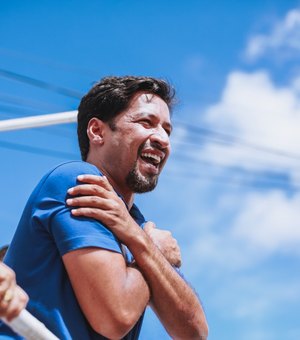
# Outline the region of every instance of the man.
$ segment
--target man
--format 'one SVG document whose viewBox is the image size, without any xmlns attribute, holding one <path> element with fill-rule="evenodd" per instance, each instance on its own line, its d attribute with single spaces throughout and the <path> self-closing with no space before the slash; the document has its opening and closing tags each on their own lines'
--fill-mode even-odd
<svg viewBox="0 0 300 340">
<path fill-rule="evenodd" d="M 176 267 L 180 266 L 180 249 L 169 232 L 159 230 L 150 222 L 146 223 L 144 218 L 133 202 L 135 193 L 147 192 L 155 188 L 160 173 L 170 153 L 170 136 L 172 128 L 169 109 L 172 105 L 174 95 L 169 85 L 161 80 L 145 77 L 107 77 L 95 85 L 80 103 L 78 117 L 78 136 L 83 162 L 70 162 L 59 166 L 45 175 L 30 197 L 7 255 L 6 260 L 16 271 L 22 287 L 30 294 L 28 309 L 61 339 L 134 339 L 138 338 L 145 308 L 149 303 L 173 339 L 205 339 L 207 335 L 207 325 L 201 305 L 194 292 L 177 272 Z M 9 334 L 8 330 L 1 326 L 0 333 Z"/>
</svg>

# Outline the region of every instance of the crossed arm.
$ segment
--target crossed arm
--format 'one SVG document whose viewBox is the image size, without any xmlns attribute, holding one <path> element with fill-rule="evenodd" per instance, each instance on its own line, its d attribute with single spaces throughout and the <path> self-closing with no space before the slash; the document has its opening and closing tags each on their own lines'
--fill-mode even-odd
<svg viewBox="0 0 300 340">
<path fill-rule="evenodd" d="M 177 339 L 206 339 L 208 331 L 206 320 L 202 307 L 195 293 L 171 266 L 180 266 L 180 251 L 178 245 L 169 232 L 156 229 L 153 223 L 148 222 L 143 230 L 137 225 L 128 212 L 124 203 L 116 194 L 106 178 L 89 175 L 85 175 L 82 179 L 86 184 L 80 185 L 70 190 L 69 194 L 77 196 L 66 202 L 71 206 L 77 206 L 72 211 L 73 215 L 90 217 L 100 220 L 129 248 L 137 263 L 133 266 L 126 265 L 122 255 L 101 249 L 95 248 L 88 248 L 74 251 L 64 255 L 63 259 L 79 303 L 91 326 L 99 333 L 109 338 L 121 338 L 134 326 L 144 309 L 149 303 L 172 338 Z"/>
</svg>

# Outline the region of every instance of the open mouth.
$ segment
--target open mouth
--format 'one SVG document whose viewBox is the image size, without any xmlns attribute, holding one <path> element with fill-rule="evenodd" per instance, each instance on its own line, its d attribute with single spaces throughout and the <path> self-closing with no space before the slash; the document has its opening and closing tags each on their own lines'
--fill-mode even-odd
<svg viewBox="0 0 300 340">
<path fill-rule="evenodd" d="M 155 154 L 145 152 L 145 153 L 140 154 L 143 161 L 152 165 L 156 167 L 158 167 L 161 162 L 163 158 Z"/>
</svg>

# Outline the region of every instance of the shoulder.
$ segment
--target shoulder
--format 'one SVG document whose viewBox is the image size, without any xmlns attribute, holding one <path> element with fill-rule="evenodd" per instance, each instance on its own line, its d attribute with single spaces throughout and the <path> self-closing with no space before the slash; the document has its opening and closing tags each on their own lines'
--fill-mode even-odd
<svg viewBox="0 0 300 340">
<path fill-rule="evenodd" d="M 67 189 L 78 184 L 77 179 L 77 175 L 85 174 L 102 175 L 100 171 L 93 165 L 89 163 L 81 161 L 71 161 L 64 163 L 60 164 L 46 173 L 38 185 L 35 191 L 36 194 L 41 194 L 45 197 L 45 192 L 47 193 L 46 198 L 50 193 L 50 196 L 55 195 L 61 196 L 61 194 L 65 195 Z"/>
<path fill-rule="evenodd" d="M 60 164 L 48 172 L 48 177 L 57 176 L 77 176 L 80 174 L 90 174 L 101 175 L 100 171 L 97 168 L 97 167 L 92 164 L 82 161 L 71 161 L 64 163 Z"/>
<path fill-rule="evenodd" d="M 77 176 L 83 174 L 88 174 L 101 175 L 101 172 L 93 165 L 89 163 L 81 161 L 71 161 L 69 162 L 63 163 L 57 166 L 51 170 L 46 174 L 45 179 L 47 181 L 67 181 L 67 182 L 75 180 L 76 181 Z"/>
</svg>

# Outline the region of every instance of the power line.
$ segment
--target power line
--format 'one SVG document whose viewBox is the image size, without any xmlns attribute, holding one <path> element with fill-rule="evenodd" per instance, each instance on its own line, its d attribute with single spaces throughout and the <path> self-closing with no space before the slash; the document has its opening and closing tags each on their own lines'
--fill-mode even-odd
<svg viewBox="0 0 300 340">
<path fill-rule="evenodd" d="M 52 60 L 31 55 L 27 53 L 21 52 L 16 51 L 5 48 L 0 48 L 0 54 L 11 57 L 17 58 L 22 60 L 23 62 L 24 60 L 35 63 L 40 63 L 38 64 L 49 66 L 56 69 L 74 73 L 75 72 L 78 74 L 83 75 L 94 76 L 94 75 L 99 73 L 99 71 L 71 65 L 60 62 L 55 62 Z"/>
<path fill-rule="evenodd" d="M 45 101 L 30 100 L 27 98 L 23 98 L 6 94 L 0 93 L 0 101 L 6 103 L 4 104 L 9 104 L 23 107 L 27 108 L 26 107 L 34 109 L 41 110 L 41 106 L 42 107 L 48 110 L 51 108 L 53 110 L 59 110 L 59 106 L 52 103 L 45 103 Z"/>
<path fill-rule="evenodd" d="M 3 148 L 10 149 L 23 152 L 26 152 L 39 155 L 46 156 L 55 157 L 65 159 L 77 159 L 80 157 L 77 155 L 72 153 L 54 150 L 44 149 L 45 148 L 40 148 L 33 146 L 28 146 L 4 141 L 0 141 L 0 147 Z"/>
<path fill-rule="evenodd" d="M 11 114 L 19 116 L 21 116 L 19 115 L 25 116 L 23 115 L 29 112 L 32 114 L 32 111 L 30 111 L 35 109 L 29 109 L 17 107 L 12 106 L 3 104 L 0 103 L 0 112 L 4 113 L 5 114 Z"/>
<path fill-rule="evenodd" d="M 225 161 L 219 160 L 212 162 L 210 157 L 205 155 L 201 154 L 201 148 L 199 145 L 187 142 L 182 141 L 178 141 L 175 146 L 173 145 L 174 152 L 177 157 L 183 158 L 193 162 L 200 162 L 203 164 L 221 166 L 228 169 L 232 169 L 245 168 L 245 166 L 240 165 L 248 162 L 246 161 L 250 162 L 250 160 L 246 158 L 239 161 L 233 156 L 232 161 L 230 161 L 230 155 L 228 155 Z M 271 168 L 273 172 L 286 172 L 285 168 L 293 166 L 291 165 L 297 166 L 298 159 L 293 159 L 288 165 L 285 160 L 278 159 L 274 162 L 274 158 L 269 158 L 265 156 L 264 158 L 254 158 L 251 153 L 251 168 L 256 169 L 269 169 Z M 198 154 L 194 153 L 198 150 Z M 257 156 L 257 153 L 254 155 Z M 192 150 L 192 152 L 188 151 Z"/>
<path fill-rule="evenodd" d="M 235 177 L 231 175 L 222 173 L 223 174 L 199 173 L 183 172 L 179 172 L 167 170 L 168 176 L 183 178 L 187 181 L 190 180 L 192 181 L 199 180 L 207 182 L 216 182 L 226 186 L 251 187 L 255 186 L 264 187 L 280 187 L 281 190 L 289 191 L 291 190 L 296 191 L 300 191 L 300 183 L 287 183 L 283 181 L 278 181 L 265 178 L 259 178 L 254 180 L 254 179 L 243 176 L 244 177 Z"/>
<path fill-rule="evenodd" d="M 180 125 L 188 128 L 188 131 L 193 132 L 199 135 L 204 135 L 207 139 L 212 139 L 222 144 L 228 144 L 239 145 L 247 147 L 258 151 L 272 154 L 278 156 L 300 160 L 300 154 L 297 154 L 286 151 L 273 148 L 254 143 L 239 137 L 224 133 L 219 132 L 206 128 L 199 127 L 180 121 L 175 122 Z"/>
<path fill-rule="evenodd" d="M 4 69 L 0 69 L 0 76 L 20 82 L 28 84 L 36 87 L 45 89 L 65 96 L 74 98 L 79 99 L 81 99 L 83 94 L 79 92 L 62 87 L 51 84 L 47 82 L 43 81 L 17 73 L 9 71 Z"/>
<path fill-rule="evenodd" d="M 226 164 L 218 162 L 211 161 L 194 157 L 189 155 L 180 153 L 180 152 L 175 154 L 180 158 L 184 158 L 188 161 L 193 163 L 198 162 L 203 166 L 212 167 L 218 168 L 224 170 L 236 171 L 241 172 L 248 173 L 255 176 L 260 176 L 264 173 L 270 174 L 278 176 L 279 175 L 285 174 L 286 172 L 279 168 L 280 169 L 275 169 L 274 167 L 270 168 L 268 165 L 264 164 L 258 164 L 261 169 L 251 169 L 235 164 Z"/>
</svg>

